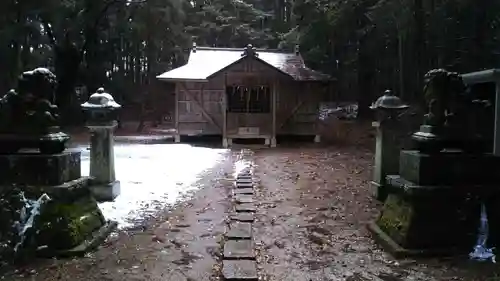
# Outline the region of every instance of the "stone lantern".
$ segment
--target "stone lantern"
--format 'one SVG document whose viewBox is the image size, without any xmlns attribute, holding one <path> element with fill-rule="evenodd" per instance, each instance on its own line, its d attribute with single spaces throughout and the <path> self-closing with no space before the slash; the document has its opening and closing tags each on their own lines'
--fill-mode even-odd
<svg viewBox="0 0 500 281">
<path fill-rule="evenodd" d="M 121 107 L 110 94 L 105 92 L 103 88 L 99 88 L 96 93 L 92 94 L 87 102 L 81 105 L 87 119 L 86 127 L 90 130 L 91 134 L 90 155 L 90 176 L 92 180 L 91 188 L 97 200 L 102 201 L 113 201 L 120 193 L 120 182 L 116 180 L 115 176 L 114 159 L 114 136 L 113 131 L 117 124 L 117 110 Z"/>
<path fill-rule="evenodd" d="M 397 119 L 398 115 L 404 110 L 408 109 L 410 107 L 403 103 L 400 98 L 394 95 L 391 90 L 386 90 L 383 96 L 379 97 L 369 108 L 376 111 L 376 116 L 379 122 L 390 119 Z"/>
<path fill-rule="evenodd" d="M 399 166 L 399 154 L 402 147 L 402 140 L 401 131 L 398 127 L 398 116 L 404 111 L 410 107 L 403 103 L 400 98 L 392 94 L 392 91 L 386 90 L 383 96 L 379 97 L 369 108 L 376 111 L 376 121 L 371 124 L 376 128 L 376 145 L 375 152 L 374 177 L 371 183 L 373 188 L 375 197 L 380 201 L 384 201 L 388 193 L 385 183 L 385 179 L 387 175 L 398 174 Z"/>
</svg>

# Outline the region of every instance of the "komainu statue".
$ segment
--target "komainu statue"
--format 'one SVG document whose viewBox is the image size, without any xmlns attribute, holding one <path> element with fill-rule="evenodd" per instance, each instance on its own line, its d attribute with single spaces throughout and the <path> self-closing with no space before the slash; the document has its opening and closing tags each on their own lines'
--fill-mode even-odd
<svg viewBox="0 0 500 281">
<path fill-rule="evenodd" d="M 435 69 L 428 72 L 424 77 L 425 83 L 423 92 L 428 111 L 425 115 L 423 124 L 418 132 L 414 133 L 412 137 L 416 144 L 418 149 L 429 152 L 438 152 L 444 149 L 458 149 L 470 152 L 474 151 L 485 150 L 481 143 L 485 140 L 479 133 L 477 119 L 481 112 L 488 103 L 484 101 L 475 100 L 474 97 L 467 94 L 466 87 L 460 75 L 455 72 L 450 72 L 443 69 Z"/>
<path fill-rule="evenodd" d="M 0 99 L 0 153 L 14 153 L 22 149 L 31 149 L 38 148 L 41 153 L 48 154 L 60 153 L 64 150 L 69 139 L 68 135 L 60 131 L 58 110 L 57 106 L 53 104 L 57 82 L 56 76 L 46 68 L 39 68 L 22 73 L 18 80 L 18 90 L 11 90 Z"/>
</svg>

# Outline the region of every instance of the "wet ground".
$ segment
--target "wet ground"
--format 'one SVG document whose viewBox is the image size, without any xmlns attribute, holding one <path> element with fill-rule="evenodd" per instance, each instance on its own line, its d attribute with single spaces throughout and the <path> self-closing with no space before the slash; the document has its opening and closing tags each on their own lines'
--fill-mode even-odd
<svg viewBox="0 0 500 281">
<path fill-rule="evenodd" d="M 470 262 L 464 259 L 432 260 L 395 260 L 374 243 L 365 227 L 367 222 L 376 218 L 380 205 L 370 196 L 369 183 L 373 160 L 373 154 L 367 150 L 343 147 L 324 149 L 313 148 L 305 149 L 289 149 L 257 150 L 254 156 L 256 175 L 260 180 L 258 195 L 260 203 L 258 221 L 255 226 L 259 256 L 261 280 L 328 281 L 340 280 L 353 281 L 377 280 L 392 281 L 437 280 L 500 280 L 495 271 L 495 265 Z"/>
<path fill-rule="evenodd" d="M 230 206 L 229 195 L 235 171 L 252 162 L 259 180 L 256 199 L 258 208 L 254 229 L 260 280 L 327 281 L 339 280 L 354 281 L 373 280 L 396 281 L 425 280 L 495 280 L 494 267 L 460 260 L 395 261 L 374 244 L 365 228 L 365 223 L 377 216 L 379 205 L 371 197 L 368 187 L 373 155 L 368 150 L 343 147 L 317 148 L 302 148 L 252 149 L 253 154 L 242 161 L 239 148 L 232 151 L 179 144 L 156 145 L 116 145 L 116 175 L 122 184 L 122 194 L 115 202 L 100 204 L 105 215 L 120 222 L 120 229 L 97 251 L 83 258 L 71 260 L 44 260 L 25 268 L 20 268 L 3 277 L 4 280 L 144 280 L 199 281 L 216 281 L 220 272 L 221 242 L 227 225 L 226 221 Z M 88 153 L 84 151 L 82 158 L 83 174 L 87 173 Z"/>
<path fill-rule="evenodd" d="M 205 172 L 211 170 L 220 163 L 226 161 L 228 150 L 192 146 L 185 144 L 119 144 L 114 147 L 115 155 L 116 178 L 120 180 L 121 188 L 121 194 L 112 202 L 101 203 L 100 207 L 107 218 L 118 222 L 120 228 L 138 227 L 145 218 L 156 216 L 159 210 L 183 200 L 187 196 L 204 186 L 211 175 Z M 86 146 L 78 146 L 82 151 L 82 175 L 89 175 L 89 151 Z"/>
</svg>

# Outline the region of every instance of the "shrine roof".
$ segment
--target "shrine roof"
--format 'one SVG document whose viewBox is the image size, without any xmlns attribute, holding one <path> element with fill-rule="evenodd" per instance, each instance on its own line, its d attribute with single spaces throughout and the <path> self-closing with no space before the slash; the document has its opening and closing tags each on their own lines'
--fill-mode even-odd
<svg viewBox="0 0 500 281">
<path fill-rule="evenodd" d="M 245 58 L 250 56 L 272 67 L 297 81 L 327 81 L 332 80 L 330 76 L 307 67 L 300 53 L 296 52 L 285 52 L 277 50 L 261 49 L 252 48 L 257 55 L 246 55 L 247 48 L 228 48 L 206 47 L 198 47 L 194 46 L 190 51 L 188 62 L 183 66 L 170 70 L 156 77 L 160 80 L 169 81 L 206 81 L 212 77 Z"/>
</svg>

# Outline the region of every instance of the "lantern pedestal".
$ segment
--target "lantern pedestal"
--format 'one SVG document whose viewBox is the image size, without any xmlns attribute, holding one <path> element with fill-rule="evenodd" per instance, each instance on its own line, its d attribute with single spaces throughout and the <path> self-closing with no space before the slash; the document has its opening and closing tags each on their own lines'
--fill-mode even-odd
<svg viewBox="0 0 500 281">
<path fill-rule="evenodd" d="M 397 128 L 397 120 L 387 120 L 383 122 L 373 122 L 372 126 L 376 128 L 376 137 L 375 160 L 373 176 L 373 181 L 371 181 L 371 185 L 374 197 L 378 200 L 383 202 L 387 197 L 390 192 L 390 186 L 386 185 L 386 175 L 397 174 L 399 169 L 399 156 L 402 146 L 402 139 Z"/>
<path fill-rule="evenodd" d="M 117 126 L 117 122 L 115 121 L 105 125 L 88 125 L 91 135 L 90 158 L 90 176 L 92 179 L 91 190 L 98 201 L 113 201 L 120 193 L 120 182 L 116 180 L 114 162 L 114 136 L 113 129 Z"/>
</svg>

